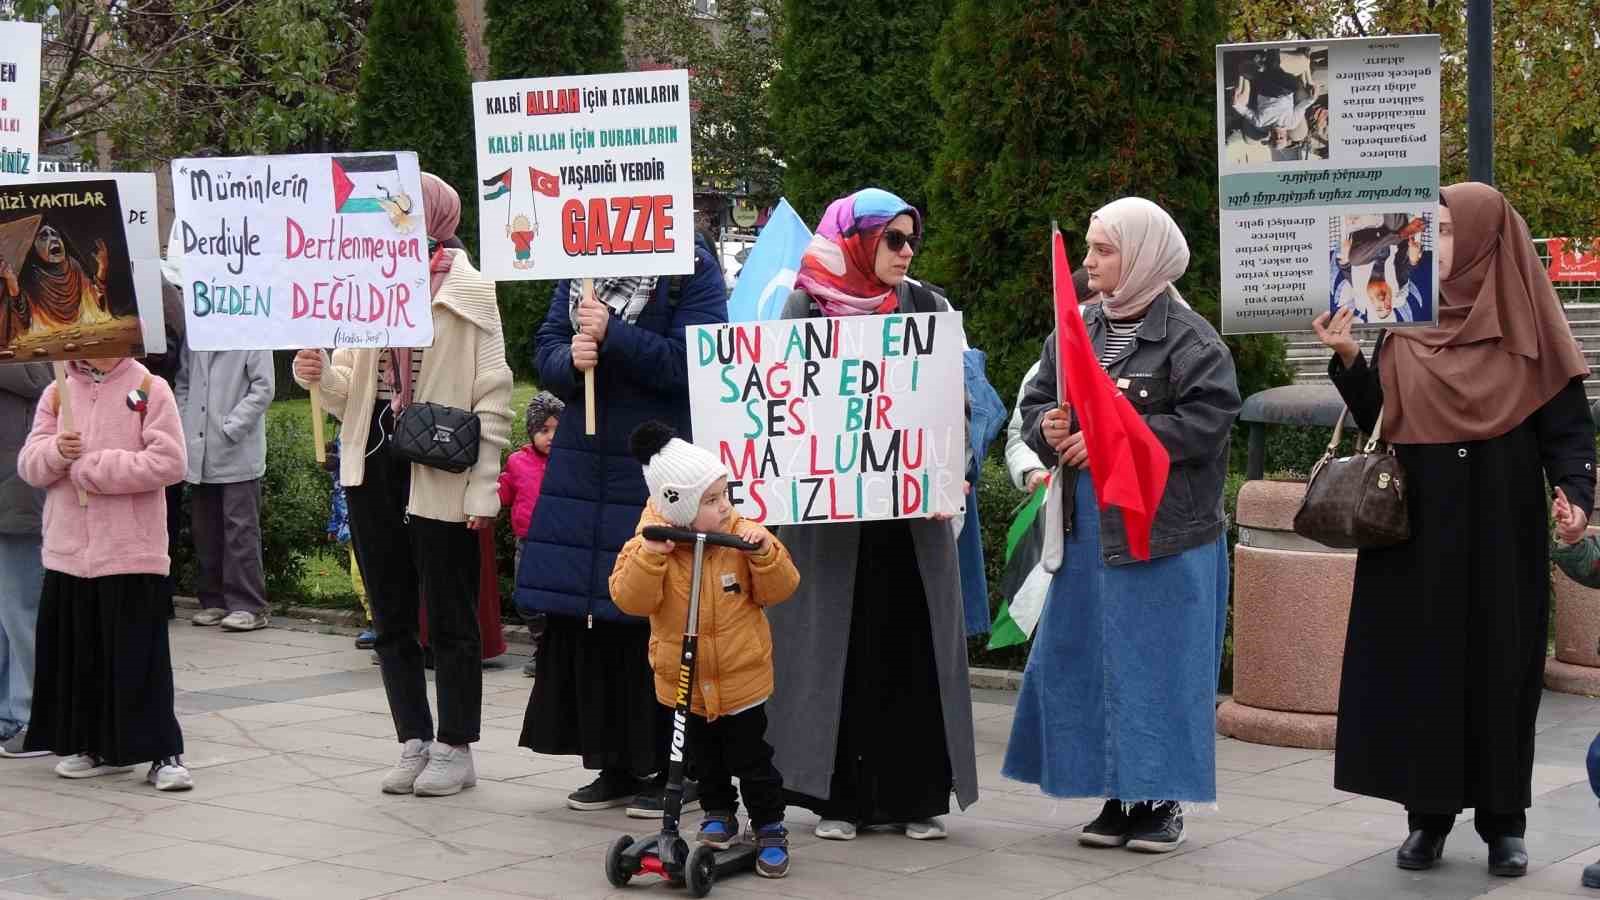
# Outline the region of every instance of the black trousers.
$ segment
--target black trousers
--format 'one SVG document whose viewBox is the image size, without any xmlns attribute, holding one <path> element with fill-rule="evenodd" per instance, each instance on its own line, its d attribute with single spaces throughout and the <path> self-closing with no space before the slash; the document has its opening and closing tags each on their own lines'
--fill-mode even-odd
<svg viewBox="0 0 1600 900">
<path fill-rule="evenodd" d="M 709 722 L 693 713 L 688 718 L 686 739 L 690 752 L 690 768 L 697 775 L 702 808 L 708 813 L 732 813 L 737 810 L 739 793 L 734 787 L 733 778 L 738 777 L 752 826 L 756 828 L 784 821 L 785 806 L 781 775 L 773 764 L 773 750 L 765 739 L 767 724 L 766 708 L 763 704 L 735 715 L 723 716 Z"/>
<path fill-rule="evenodd" d="M 1526 811 L 1502 813 L 1477 810 L 1474 819 L 1474 828 L 1485 842 L 1501 837 L 1524 837 L 1526 830 Z M 1408 825 L 1411 830 L 1425 830 L 1432 834 L 1448 834 L 1452 829 L 1456 813 L 1421 813 L 1408 809 Z"/>
<path fill-rule="evenodd" d="M 409 496 L 410 464 L 392 455 L 384 436 L 394 425 L 386 403 L 376 407 L 368 444 L 363 485 L 346 488 L 352 541 L 367 590 L 377 637 L 376 650 L 398 741 L 437 739 L 454 747 L 479 740 L 482 693 L 481 642 L 477 613 L 480 563 L 478 541 L 466 525 L 405 515 Z M 439 710 L 437 735 L 428 700 L 423 655 L 419 640 L 420 593 L 425 593 Z"/>
</svg>

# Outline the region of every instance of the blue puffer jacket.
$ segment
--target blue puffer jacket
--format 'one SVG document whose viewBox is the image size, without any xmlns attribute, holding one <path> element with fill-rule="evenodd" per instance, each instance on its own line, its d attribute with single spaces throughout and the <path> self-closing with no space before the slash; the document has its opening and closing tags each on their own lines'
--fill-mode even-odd
<svg viewBox="0 0 1600 900">
<path fill-rule="evenodd" d="M 669 423 L 687 438 L 690 431 L 685 326 L 727 322 L 727 294 L 718 262 L 705 244 L 697 241 L 695 275 L 684 279 L 660 278 L 655 296 L 632 326 L 614 316 L 609 324 L 596 371 L 597 435 L 586 436 L 583 379 L 571 365 L 571 326 L 567 281 L 557 283 L 550 310 L 536 338 L 535 359 L 541 387 L 558 395 L 567 405 L 552 447 L 540 497 L 525 540 L 515 596 L 520 611 L 646 624 L 647 620 L 622 614 L 609 597 L 608 583 L 618 551 L 634 533 L 648 495 L 640 465 L 629 452 L 629 436 L 638 425 L 652 419 Z"/>
</svg>

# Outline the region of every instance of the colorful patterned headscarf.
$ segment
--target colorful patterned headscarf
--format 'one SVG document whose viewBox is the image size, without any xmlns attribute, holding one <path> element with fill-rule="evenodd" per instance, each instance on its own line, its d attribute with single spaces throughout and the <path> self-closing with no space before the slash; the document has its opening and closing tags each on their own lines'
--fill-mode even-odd
<svg viewBox="0 0 1600 900">
<path fill-rule="evenodd" d="M 833 202 L 828 208 L 803 256 L 795 285 L 811 296 L 829 317 L 891 312 L 898 303 L 894 289 L 875 275 L 875 259 L 886 224 L 901 214 L 911 215 L 915 232 L 919 237 L 923 227 L 920 213 L 901 198 L 881 189 L 868 188 Z"/>
</svg>

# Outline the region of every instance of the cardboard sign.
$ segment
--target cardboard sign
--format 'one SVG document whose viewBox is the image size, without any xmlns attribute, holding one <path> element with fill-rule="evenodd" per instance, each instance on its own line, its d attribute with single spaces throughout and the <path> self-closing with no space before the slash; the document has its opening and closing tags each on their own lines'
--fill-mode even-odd
<svg viewBox="0 0 1600 900">
<path fill-rule="evenodd" d="M 35 181 L 39 183 L 66 183 L 88 179 L 110 179 L 116 183 L 128 253 L 131 261 L 134 289 L 143 336 L 145 354 L 159 354 L 167 351 L 162 293 L 160 244 L 156 224 L 158 209 L 156 176 L 151 173 L 102 173 L 84 174 L 69 172 L 54 173 L 42 171 Z"/>
<path fill-rule="evenodd" d="M 24 362 L 144 356 L 144 335 L 163 331 L 158 295 L 152 322 L 142 325 L 116 180 L 103 179 L 0 185 L 0 362 Z"/>
<path fill-rule="evenodd" d="M 1222 331 L 1231 334 L 1306 330 L 1318 314 L 1353 307 L 1358 325 L 1398 327 L 1433 323 L 1437 317 L 1437 276 L 1433 253 L 1439 192 L 1440 38 L 1430 35 L 1217 46 L 1218 142 L 1222 260 Z"/>
<path fill-rule="evenodd" d="M 1550 260 L 1548 274 L 1553 282 L 1566 283 L 1600 282 L 1600 241 L 1596 241 L 1591 250 L 1584 252 L 1579 248 L 1568 249 L 1566 239 L 1551 238 L 1548 242 L 1548 249 Z"/>
<path fill-rule="evenodd" d="M 428 247 L 417 158 L 411 151 L 175 160 L 172 164 L 176 220 L 174 245 L 180 254 L 188 344 L 196 350 L 411 347 L 432 345 Z"/>
<path fill-rule="evenodd" d="M 480 209 L 480 244 L 484 275 L 495 280 L 652 276 L 692 273 L 694 266 L 694 223 L 688 73 L 684 69 L 632 73 L 478 82 L 473 85 Z"/>
<path fill-rule="evenodd" d="M 40 112 L 41 26 L 36 22 L 0 21 L 0 184 L 32 180 L 38 169 Z"/>
<path fill-rule="evenodd" d="M 686 331 L 693 433 L 697 444 L 717 454 L 730 469 L 730 498 L 743 516 L 768 525 L 884 520 L 963 512 L 965 505 L 965 425 L 962 314 L 950 313 L 800 319 L 692 327 Z"/>
</svg>

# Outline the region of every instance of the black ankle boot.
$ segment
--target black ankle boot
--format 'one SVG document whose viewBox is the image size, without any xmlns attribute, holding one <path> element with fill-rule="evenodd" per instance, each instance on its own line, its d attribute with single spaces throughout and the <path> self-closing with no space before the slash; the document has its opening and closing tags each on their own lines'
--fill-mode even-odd
<svg viewBox="0 0 1600 900">
<path fill-rule="evenodd" d="M 1447 835 L 1434 833 L 1421 829 L 1412 831 L 1397 851 L 1396 864 L 1399 868 L 1409 870 L 1427 870 L 1433 868 L 1441 857 Z"/>
<path fill-rule="evenodd" d="M 1520 877 L 1526 874 L 1529 860 L 1524 839 L 1520 837 L 1502 836 L 1488 841 L 1488 867 L 1491 874 L 1504 877 Z"/>
</svg>

